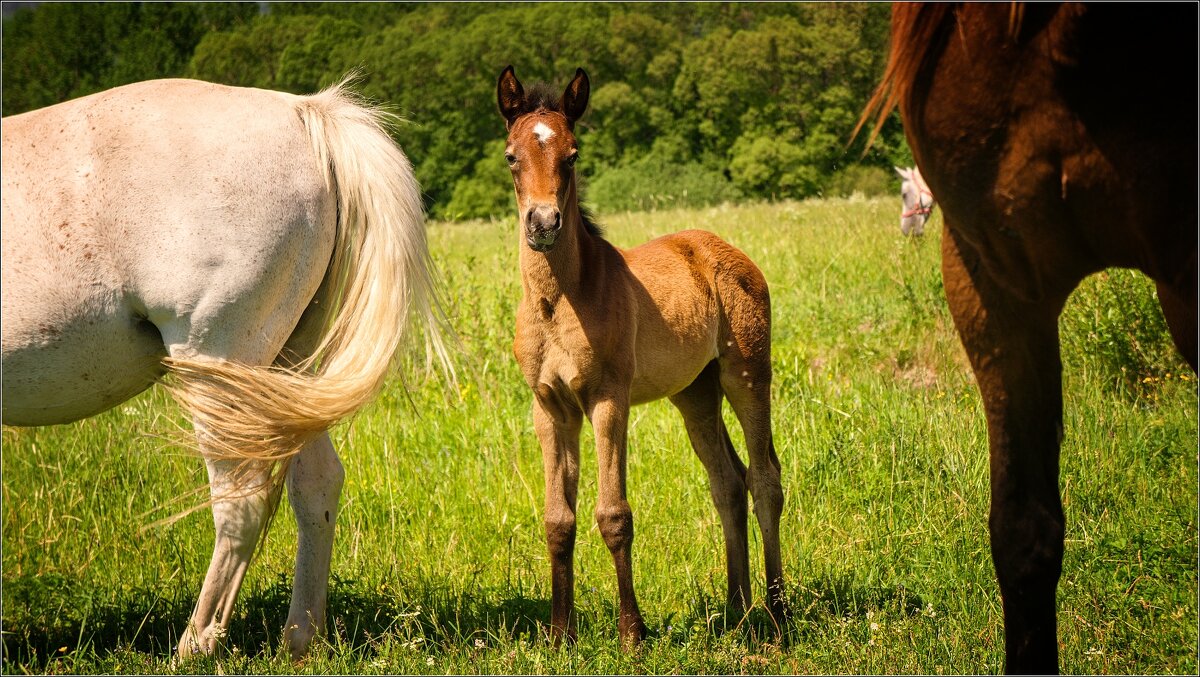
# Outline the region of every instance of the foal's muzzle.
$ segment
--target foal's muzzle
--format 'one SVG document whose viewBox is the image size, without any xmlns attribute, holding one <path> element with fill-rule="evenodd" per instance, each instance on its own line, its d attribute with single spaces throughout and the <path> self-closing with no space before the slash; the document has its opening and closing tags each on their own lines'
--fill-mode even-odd
<svg viewBox="0 0 1200 677">
<path fill-rule="evenodd" d="M 561 231 L 562 225 L 561 214 L 556 206 L 540 205 L 530 209 L 526 214 L 525 223 L 525 231 L 527 243 L 533 251 L 544 252 L 552 249 Z"/>
</svg>

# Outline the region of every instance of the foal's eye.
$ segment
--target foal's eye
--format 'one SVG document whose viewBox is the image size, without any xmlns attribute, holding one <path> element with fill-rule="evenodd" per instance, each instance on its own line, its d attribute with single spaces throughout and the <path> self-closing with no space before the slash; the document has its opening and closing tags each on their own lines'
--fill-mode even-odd
<svg viewBox="0 0 1200 677">
<path fill-rule="evenodd" d="M 505 153 L 505 159 L 508 165 L 512 166 L 516 164 L 517 160 L 516 156 L 510 153 Z"/>
<path fill-rule="evenodd" d="M 566 162 L 567 166 L 572 167 L 576 164 L 579 156 L 578 152 L 576 152 L 566 158 L 565 162 Z"/>
</svg>

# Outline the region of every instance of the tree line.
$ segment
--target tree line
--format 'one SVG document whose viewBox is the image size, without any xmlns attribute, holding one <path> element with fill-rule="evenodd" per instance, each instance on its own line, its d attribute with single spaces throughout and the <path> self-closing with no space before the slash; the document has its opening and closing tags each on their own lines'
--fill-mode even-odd
<svg viewBox="0 0 1200 677">
<path fill-rule="evenodd" d="M 578 125 L 584 198 L 600 211 L 707 205 L 721 202 L 891 192 L 891 165 L 912 163 L 895 113 L 870 151 L 863 156 L 864 135 L 850 144 L 851 130 L 885 66 L 890 9 L 876 3 L 48 3 L 17 10 L 3 20 L 3 115 L 11 115 L 135 81 L 165 77 L 191 77 L 227 84 L 309 93 L 337 81 L 353 69 L 362 72 L 355 89 L 405 118 L 393 133 L 413 163 L 433 217 L 451 219 L 504 216 L 512 212 L 511 184 L 503 158 L 504 126 L 495 106 L 495 78 L 510 63 L 524 84 L 542 79 L 562 87 L 580 66 L 588 72 L 592 85 L 591 106 Z"/>
</svg>

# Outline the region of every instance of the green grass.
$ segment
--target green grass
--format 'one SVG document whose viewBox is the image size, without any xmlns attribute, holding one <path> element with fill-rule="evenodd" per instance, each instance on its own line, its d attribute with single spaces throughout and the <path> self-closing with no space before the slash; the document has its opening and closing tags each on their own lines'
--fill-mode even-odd
<svg viewBox="0 0 1200 677">
<path fill-rule="evenodd" d="M 771 285 L 774 307 L 775 437 L 784 478 L 783 556 L 794 620 L 781 642 L 768 632 L 761 609 L 763 578 L 756 526 L 750 532 L 758 611 L 733 631 L 721 632 L 724 577 L 720 529 L 702 467 L 690 450 L 678 414 L 664 401 L 637 407 L 631 417 L 628 493 L 635 516 L 635 584 L 652 638 L 635 654 L 622 653 L 616 639 L 615 579 L 611 559 L 590 516 L 595 504 L 595 454 L 585 425 L 576 568 L 580 642 L 570 650 L 552 650 L 540 635 L 549 615 L 549 570 L 541 525 L 542 480 L 527 391 L 510 351 L 514 313 L 520 291 L 514 222 L 432 224 L 430 243 L 447 285 L 450 315 L 460 338 L 457 387 L 409 367 L 375 403 L 333 434 L 348 471 L 334 555 L 328 639 L 297 667 L 279 653 L 279 635 L 287 611 L 296 529 L 285 507 L 246 579 L 229 632 L 230 653 L 176 665 L 169 652 L 185 625 L 212 550 L 211 516 L 200 511 L 171 526 L 142 531 L 142 525 L 172 513 L 171 499 L 204 483 L 202 464 L 160 440 L 180 414 L 158 389 L 75 426 L 3 431 L 3 672 L 120 673 L 302 672 L 307 673 L 988 673 L 1002 670 L 1004 632 L 985 525 L 988 506 L 986 434 L 979 398 L 946 310 L 938 263 L 940 216 L 922 243 L 898 235 L 895 200 L 822 201 L 608 216 L 602 219 L 613 242 L 627 247 L 669 231 L 698 227 L 721 234 L 757 261 Z M 1064 313 L 1065 436 L 1061 482 L 1068 522 L 1064 573 L 1058 593 L 1062 671 L 1078 673 L 1195 673 L 1197 666 L 1197 395 L 1195 378 L 1172 352 L 1144 277 L 1114 270 L 1085 282 Z"/>
</svg>

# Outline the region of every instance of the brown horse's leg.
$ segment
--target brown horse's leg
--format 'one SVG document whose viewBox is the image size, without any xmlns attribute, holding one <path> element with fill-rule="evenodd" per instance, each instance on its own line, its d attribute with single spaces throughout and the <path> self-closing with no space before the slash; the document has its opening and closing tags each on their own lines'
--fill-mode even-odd
<svg viewBox="0 0 1200 677">
<path fill-rule="evenodd" d="M 711 496 L 720 517 L 724 536 L 727 568 L 727 613 L 735 622 L 743 616 L 751 600 L 748 554 L 746 468 L 733 448 L 721 416 L 722 397 L 717 364 L 713 362 L 708 365 L 691 385 L 669 399 L 682 414 L 693 449 L 704 465 L 709 476 Z"/>
<path fill-rule="evenodd" d="M 560 645 L 564 638 L 570 641 L 576 640 L 576 621 L 574 611 L 574 589 L 573 556 L 576 534 L 576 518 L 575 514 L 579 471 L 579 437 L 583 415 L 576 410 L 559 407 L 552 403 L 544 404 L 536 398 L 533 409 L 534 425 L 542 450 L 545 485 L 545 507 L 544 524 L 551 566 L 552 593 L 551 604 L 551 637 L 555 645 Z"/>
<path fill-rule="evenodd" d="M 627 647 L 635 645 L 645 638 L 646 628 L 638 607 L 634 591 L 632 571 L 632 546 L 634 534 L 633 515 L 626 498 L 626 451 L 629 404 L 627 395 L 600 397 L 591 408 L 590 417 L 594 429 L 598 462 L 598 493 L 595 517 L 604 540 L 613 557 L 617 580 L 620 607 L 618 626 L 622 644 Z"/>
<path fill-rule="evenodd" d="M 1006 669 L 1007 673 L 1044 674 L 1058 672 L 1055 589 L 1061 573 L 1065 524 L 1058 486 L 1062 412 L 1061 373 L 1057 318 L 1070 288 L 1051 299 L 1029 304 L 1015 299 L 989 277 L 974 251 L 961 244 L 948 226 L 943 234 L 943 274 L 947 299 L 964 348 L 971 361 L 986 411 L 990 446 L 991 507 L 989 521 L 992 555 L 1001 591 L 1005 621 Z"/>
<path fill-rule="evenodd" d="M 1176 347 L 1188 362 L 1193 370 L 1197 371 L 1197 300 L 1195 259 L 1194 258 L 1188 285 L 1182 289 L 1160 282 L 1156 284 L 1160 304 Z"/>
<path fill-rule="evenodd" d="M 747 486 L 753 498 L 754 510 L 762 536 L 770 612 L 778 624 L 785 622 L 786 616 L 779 530 L 784 498 L 781 483 L 781 466 L 774 447 L 770 419 L 770 393 L 771 371 L 768 343 L 758 343 L 759 348 L 747 356 L 732 350 L 719 357 L 721 386 L 743 429 L 749 454 L 749 465 L 746 475 Z"/>
</svg>

